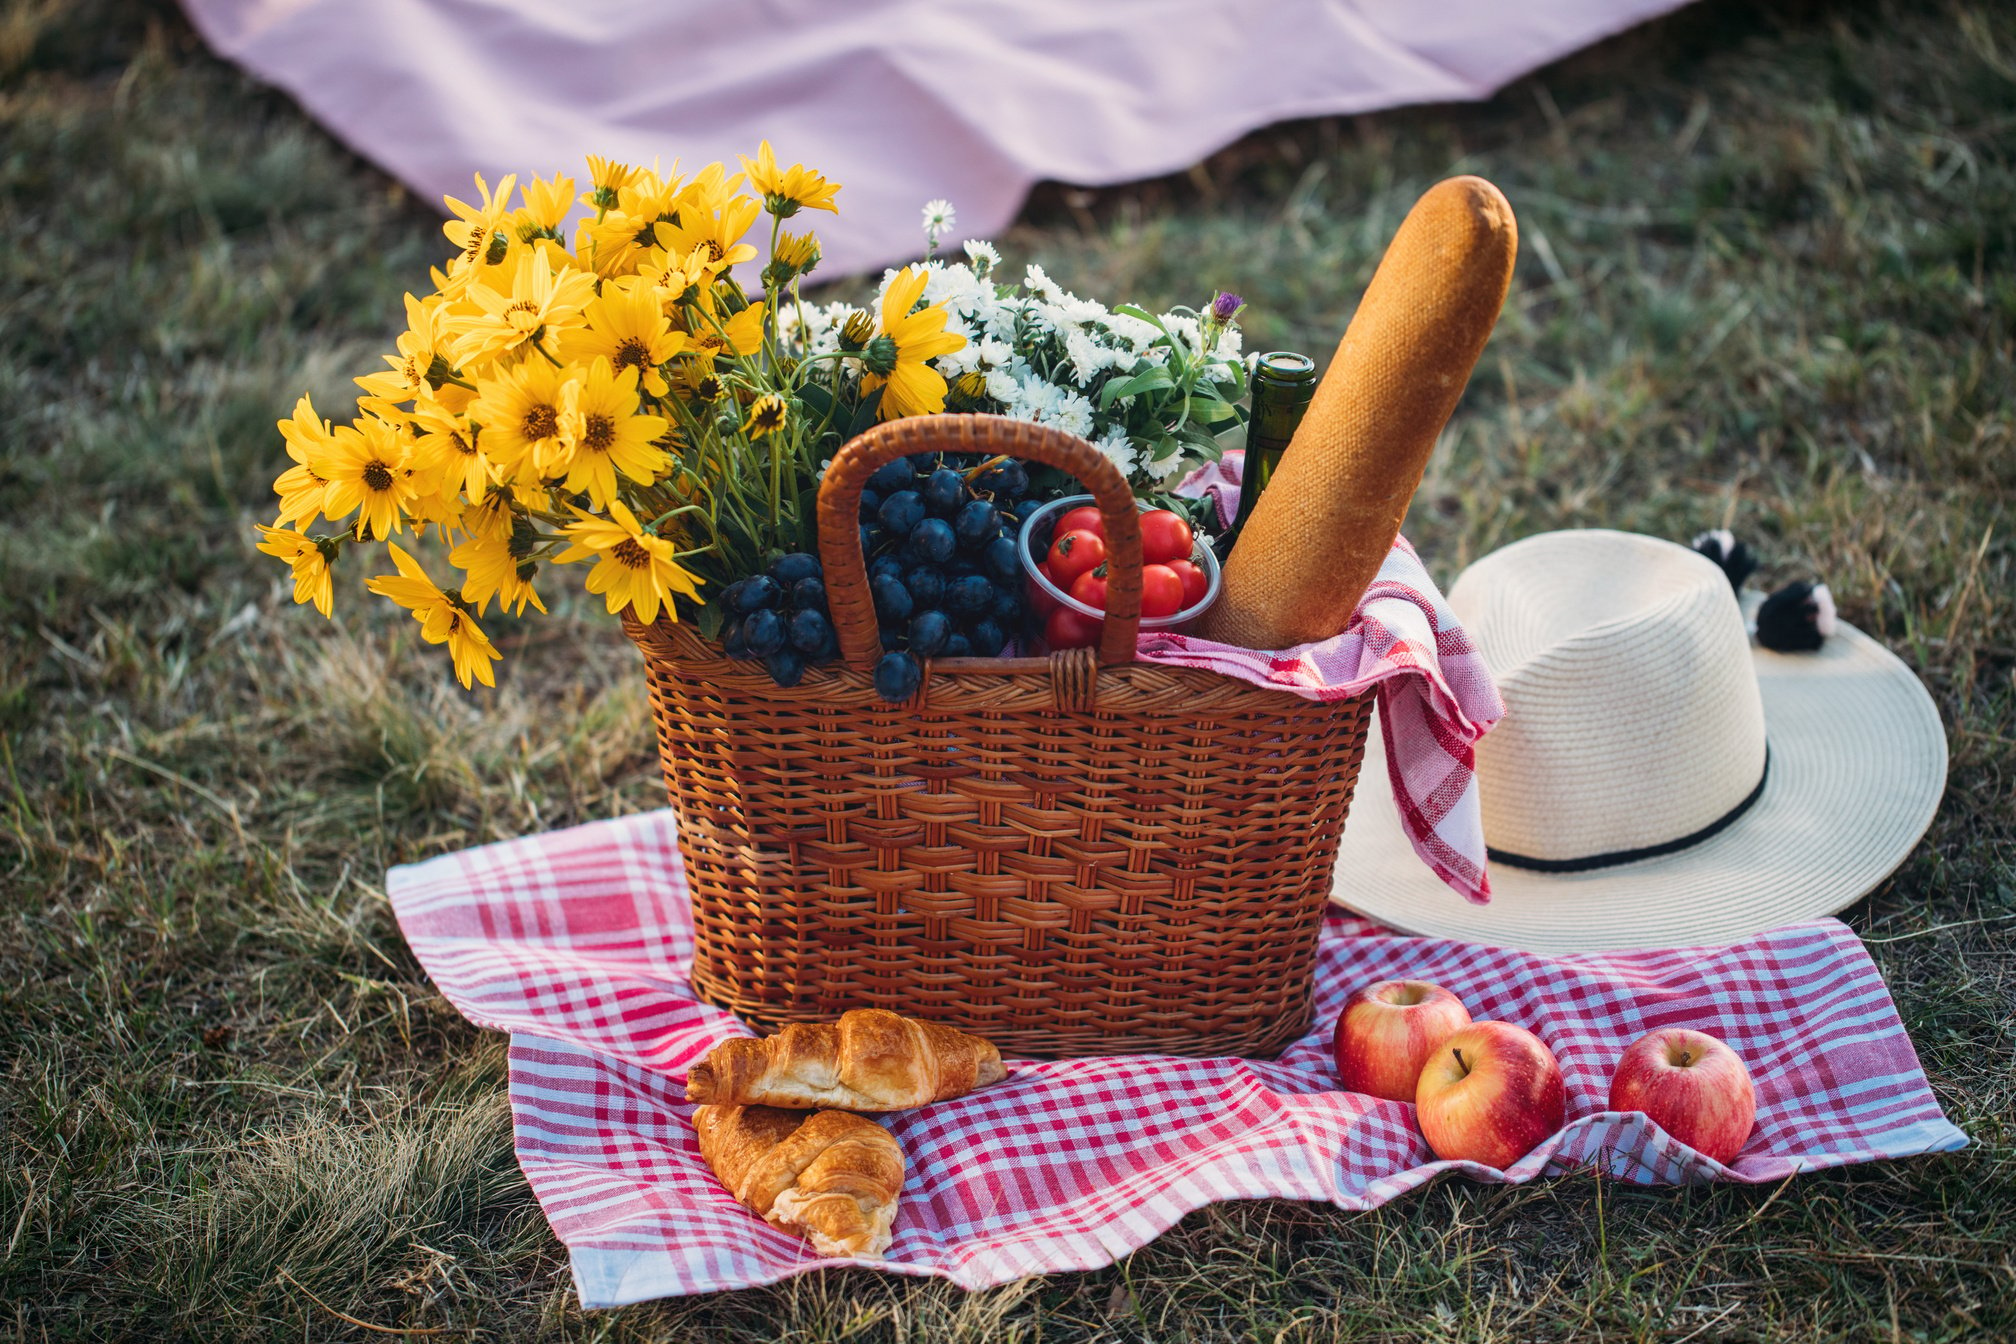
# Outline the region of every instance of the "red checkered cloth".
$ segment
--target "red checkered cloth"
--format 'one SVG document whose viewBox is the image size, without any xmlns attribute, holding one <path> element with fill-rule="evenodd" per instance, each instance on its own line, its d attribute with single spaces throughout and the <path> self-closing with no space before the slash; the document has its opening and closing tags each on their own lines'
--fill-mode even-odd
<svg viewBox="0 0 2016 1344">
<path fill-rule="evenodd" d="M 1503 704 L 1482 659 L 1410 545 L 1398 538 L 1343 634 L 1281 651 L 1258 651 L 1182 635 L 1147 632 L 1136 642 L 1139 660 L 1196 667 L 1323 701 L 1342 700 L 1375 688 L 1385 744 L 1387 772 L 1405 831 L 1416 853 L 1447 886 L 1476 903 L 1488 902 L 1490 892 L 1473 745 L 1504 713 Z M 1223 524 L 1236 517 L 1243 453 L 1235 451 L 1189 475 L 1177 488 L 1178 494 L 1212 497 Z"/>
<path fill-rule="evenodd" d="M 1274 1061 L 1140 1057 L 1012 1063 L 1009 1079 L 963 1098 L 884 1118 L 905 1151 L 908 1172 L 886 1269 L 981 1288 L 1029 1275 L 1101 1267 L 1145 1244 L 1188 1212 L 1214 1200 L 1283 1197 L 1368 1209 L 1451 1170 L 1504 1183 L 1592 1164 L 1627 1182 L 1774 1181 L 1804 1169 L 1960 1148 L 1967 1138 L 1941 1115 L 1881 978 L 1854 934 L 1834 919 L 1793 926 L 1726 948 L 1555 957 L 1391 934 L 1333 910 L 1324 931 L 1316 980 L 1317 1028 Z M 455 853 L 391 871 L 387 888 L 407 939 L 439 987 L 475 1023 L 511 1033 L 510 1091 L 518 1159 L 555 1230 L 568 1248 L 584 1307 L 763 1284 L 827 1263 L 732 1200 L 700 1157 L 683 1094 L 684 1071 L 720 1041 L 748 1032 L 732 1015 L 695 1001 L 690 988 L 691 917 L 671 813 L 655 812 Z M 1476 1014 L 1533 1028 L 1559 1057 L 1568 1086 L 1568 1126 L 1507 1171 L 1433 1160 L 1413 1123 L 1413 1107 L 1338 1090 L 1325 1032 L 1349 990 L 1379 978 L 1424 977 L 1454 990 Z M 1623 1047 L 1649 1028 L 1695 1026 L 1727 1040 L 1753 1071 L 1758 1129 L 1727 1168 L 1670 1139 L 1640 1115 L 1605 1112 L 1609 1076 Z"/>
</svg>

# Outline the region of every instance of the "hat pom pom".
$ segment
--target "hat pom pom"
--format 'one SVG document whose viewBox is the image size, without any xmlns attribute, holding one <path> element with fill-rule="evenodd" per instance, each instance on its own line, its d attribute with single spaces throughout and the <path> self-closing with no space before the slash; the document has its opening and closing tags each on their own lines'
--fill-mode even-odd
<svg viewBox="0 0 2016 1344">
<path fill-rule="evenodd" d="M 1787 585 L 1767 597 L 1756 614 L 1757 641 L 1765 647 L 1781 653 L 1816 651 L 1836 629 L 1836 607 L 1826 585 L 1800 581 Z"/>
<path fill-rule="evenodd" d="M 1757 560 L 1749 548 L 1726 529 L 1715 529 L 1699 533 L 1691 543 L 1692 548 L 1710 560 L 1723 570 L 1730 580 L 1732 588 L 1740 591 L 1744 582 L 1757 567 Z"/>
</svg>

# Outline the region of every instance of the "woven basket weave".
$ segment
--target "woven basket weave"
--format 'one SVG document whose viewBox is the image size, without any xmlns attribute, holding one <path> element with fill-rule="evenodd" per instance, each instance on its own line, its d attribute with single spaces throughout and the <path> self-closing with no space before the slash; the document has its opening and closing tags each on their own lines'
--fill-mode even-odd
<svg viewBox="0 0 2016 1344">
<path fill-rule="evenodd" d="M 1362 756 L 1369 697 L 1327 705 L 1201 671 L 1132 663 L 1142 561 L 1136 508 L 1119 472 L 1083 439 L 1000 417 L 941 415 L 893 421 L 846 444 L 825 477 L 818 500 L 822 561 L 844 661 L 778 689 L 758 663 L 731 661 L 686 625 L 625 623 L 644 656 L 656 728 L 694 908 L 696 993 L 766 1031 L 864 1006 L 892 1009 L 979 1033 L 1013 1056 L 1066 1056 L 1098 1053 L 1273 1054 L 1307 1029 L 1314 953 L 1339 838 Z M 1003 454 L 1062 468 L 1089 486 L 1106 518 L 1112 566 L 1102 646 L 1028 659 L 935 659 L 910 703 L 884 704 L 869 677 L 881 651 L 856 528 L 859 493 L 874 468 L 896 457 L 930 451 Z"/>
</svg>

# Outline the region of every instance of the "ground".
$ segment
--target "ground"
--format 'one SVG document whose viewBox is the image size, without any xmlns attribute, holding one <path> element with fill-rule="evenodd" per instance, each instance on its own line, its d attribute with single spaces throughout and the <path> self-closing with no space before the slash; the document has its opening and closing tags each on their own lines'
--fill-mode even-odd
<svg viewBox="0 0 2016 1344">
<path fill-rule="evenodd" d="M 1469 170 L 1499 181 L 1519 210 L 1524 247 L 1512 302 L 1424 486 L 1408 531 L 1442 580 L 1499 543 L 1549 526 L 1612 525 L 1676 537 L 1725 523 L 1755 542 L 1774 582 L 1812 573 L 1925 678 L 1950 733 L 1952 780 L 1932 833 L 1893 879 L 1844 915 L 1871 944 L 1944 1108 L 1975 1142 L 1963 1153 L 1812 1175 L 1774 1188 L 1634 1189 L 1579 1173 L 1515 1189 L 1446 1182 L 1367 1214 L 1275 1202 L 1212 1207 L 1113 1268 L 980 1294 L 847 1271 L 764 1290 L 584 1315 L 511 1154 L 500 1040 L 465 1023 L 429 986 L 398 935 L 381 887 L 388 864 L 662 802 L 636 656 L 585 601 L 506 633 L 510 670 L 496 695 L 465 696 L 407 621 L 346 590 L 334 625 L 291 603 L 276 566 L 250 549 L 282 454 L 272 423 L 305 387 L 332 404 L 391 336 L 400 294 L 442 249 L 433 212 L 203 49 L 166 0 L 0 0 L 0 905 L 0 1335 L 26 1339 L 362 1339 L 370 1326 L 517 1340 L 1986 1340 L 2016 1337 L 2016 524 L 2016 349 L 2016 12 L 2005 6 L 1709 2 L 1517 83 L 1490 103 L 1310 123 L 1253 136 L 1185 177 L 1106 192 L 1045 188 L 1001 245 L 1087 293 L 1164 304 L 1241 291 L 1257 344 L 1327 351 L 1408 202 L 1437 176 Z"/>
</svg>

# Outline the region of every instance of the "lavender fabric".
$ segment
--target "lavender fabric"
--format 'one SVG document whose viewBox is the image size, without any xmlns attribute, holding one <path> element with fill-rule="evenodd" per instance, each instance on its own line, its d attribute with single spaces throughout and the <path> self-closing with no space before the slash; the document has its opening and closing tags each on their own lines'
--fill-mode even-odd
<svg viewBox="0 0 2016 1344">
<path fill-rule="evenodd" d="M 839 219 L 816 215 L 829 277 L 902 260 L 922 250 L 919 208 L 928 198 L 950 198 L 960 213 L 953 239 L 989 236 L 1008 224 L 1036 180 L 1102 185 L 1181 170 L 1246 132 L 1280 120 L 1485 97 L 1512 79 L 1568 52 L 1678 6 L 1684 0 L 1441 0 L 1279 0 L 1263 6 L 1196 0 L 972 0 L 958 5 L 911 0 L 750 0 L 736 5 L 598 0 L 183 0 L 193 22 L 216 51 L 293 95 L 337 136 L 429 199 L 468 194 L 473 174 L 575 172 L 588 152 L 635 162 L 734 163 L 768 137 L 784 162 L 802 161 L 844 184 Z"/>
</svg>

